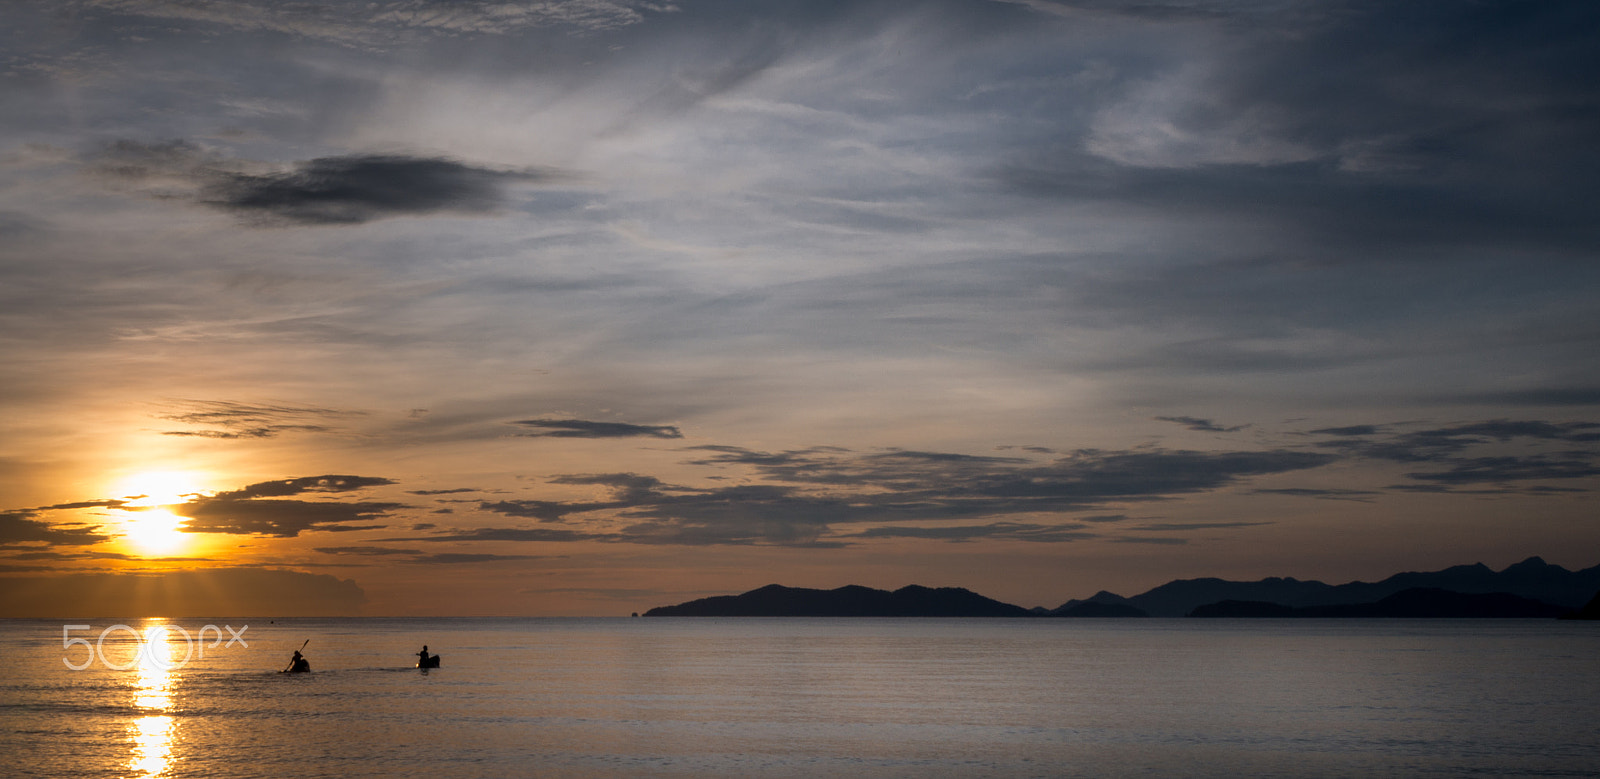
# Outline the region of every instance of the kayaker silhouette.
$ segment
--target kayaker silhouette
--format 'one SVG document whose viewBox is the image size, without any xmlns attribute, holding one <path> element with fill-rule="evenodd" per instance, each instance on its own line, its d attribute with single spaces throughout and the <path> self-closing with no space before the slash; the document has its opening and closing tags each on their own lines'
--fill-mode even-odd
<svg viewBox="0 0 1600 779">
<path fill-rule="evenodd" d="M 433 668 L 438 668 L 440 664 L 440 655 L 429 655 L 428 648 L 425 644 L 421 650 L 417 655 L 419 659 L 417 667 L 422 669 Z"/>
</svg>

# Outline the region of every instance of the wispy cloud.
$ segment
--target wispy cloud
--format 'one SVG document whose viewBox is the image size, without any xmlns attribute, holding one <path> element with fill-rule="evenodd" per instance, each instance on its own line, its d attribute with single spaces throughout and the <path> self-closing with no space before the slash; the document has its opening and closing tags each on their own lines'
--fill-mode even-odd
<svg viewBox="0 0 1600 779">
<path fill-rule="evenodd" d="M 340 547 L 316 547 L 314 551 L 325 554 L 336 555 L 363 556 L 396 556 L 419 555 L 424 554 L 418 550 L 370 546 L 342 546 Z"/>
<path fill-rule="evenodd" d="M 406 42 L 417 35 L 502 35 L 534 27 L 557 26 L 576 31 L 595 31 L 640 23 L 647 11 L 672 11 L 671 4 L 622 0 L 568 0 L 564 2 L 503 2 L 499 0 L 384 0 L 380 2 L 337 2 L 308 5 L 257 0 L 208 0 L 204 2 L 180 2 L 176 0 L 85 0 L 80 4 L 135 16 L 192 23 L 202 23 L 243 31 L 268 31 L 362 47 L 388 46 Z"/>
<path fill-rule="evenodd" d="M 159 416 L 163 419 L 194 426 L 201 429 L 162 431 L 163 435 L 220 439 L 249 439 L 272 438 L 284 433 L 299 432 L 327 432 L 336 429 L 325 422 L 355 415 L 359 413 L 332 409 L 281 404 L 252 404 L 229 401 L 178 400 L 171 402 L 175 409 Z"/>
<path fill-rule="evenodd" d="M 475 528 L 466 530 L 451 530 L 433 535 L 378 539 L 382 541 L 415 542 L 498 541 L 525 542 L 566 542 L 594 539 L 593 534 L 571 530 L 539 528 L 530 529 L 520 528 Z"/>
<path fill-rule="evenodd" d="M 1235 521 L 1233 522 L 1186 522 L 1164 523 L 1151 523 L 1137 526 L 1130 529 L 1157 532 L 1181 532 L 1220 529 L 1230 529 L 1274 524 L 1270 522 L 1257 522 Z"/>
<path fill-rule="evenodd" d="M 1204 432 L 1221 432 L 1225 433 L 1236 432 L 1248 428 L 1249 424 L 1224 427 L 1216 424 L 1212 420 L 1187 416 L 1156 416 L 1156 420 L 1171 422 L 1182 425 L 1192 430 Z"/>
<path fill-rule="evenodd" d="M 385 558 L 389 561 L 411 564 L 465 564 L 495 562 L 509 560 L 541 559 L 542 556 L 487 553 L 427 553 L 419 550 L 369 546 L 349 546 L 345 547 L 317 547 L 314 551 L 324 554 L 339 556 L 370 557 Z M 391 558 L 405 558 L 397 560 Z"/>
<path fill-rule="evenodd" d="M 929 527 L 905 526 L 885 526 L 869 528 L 858 533 L 838 536 L 844 538 L 908 538 L 941 540 L 953 542 L 966 542 L 990 539 L 1016 540 L 1043 543 L 1057 543 L 1099 538 L 1100 534 L 1083 530 L 1085 526 L 1080 524 L 1054 525 L 1003 522 L 983 525 Z"/>
<path fill-rule="evenodd" d="M 1438 491 L 1457 486 L 1501 484 L 1543 480 L 1580 479 L 1600 474 L 1600 423 L 1582 421 L 1564 422 L 1500 419 L 1443 427 L 1408 430 L 1396 425 L 1364 425 L 1314 430 L 1310 434 L 1332 438 L 1318 443 L 1320 447 L 1358 457 L 1413 465 L 1438 466 L 1443 470 L 1414 470 L 1404 475 L 1427 486 L 1413 485 L 1412 490 Z M 1487 451 L 1515 442 L 1525 443 L 1520 451 L 1504 452 Z M 1543 447 L 1544 451 L 1527 452 L 1527 446 Z M 1514 487 L 1511 492 L 1525 492 L 1527 487 Z"/>
<path fill-rule="evenodd" d="M 570 475 L 552 479 L 550 483 L 610 486 L 610 500 L 514 500 L 479 503 L 480 510 L 564 525 L 567 529 L 478 529 L 409 540 L 589 540 L 658 545 L 841 545 L 852 539 L 907 537 L 969 540 L 985 537 L 1055 543 L 1094 537 L 1077 522 L 1038 523 L 1006 522 L 959 526 L 935 526 L 926 523 L 963 518 L 1074 513 L 1123 503 L 1161 500 L 1215 489 L 1249 477 L 1315 468 L 1333 461 L 1333 455 L 1285 450 L 1218 452 L 1173 451 L 1109 452 L 1086 450 L 1046 463 L 1017 458 L 914 451 L 858 453 L 835 447 L 770 453 L 725 446 L 695 447 L 688 451 L 713 453 L 691 464 L 750 467 L 769 482 L 718 487 L 673 486 L 650 476 L 630 473 Z M 844 534 L 840 527 L 865 524 L 885 525 Z"/>
<path fill-rule="evenodd" d="M 1256 494 L 1270 494 L 1331 500 L 1343 500 L 1359 502 L 1372 502 L 1372 497 L 1382 493 L 1378 491 L 1338 488 L 1329 489 L 1315 488 L 1271 488 L 1252 490 Z"/>
<path fill-rule="evenodd" d="M 522 434 L 531 437 L 571 438 L 603 438 L 648 437 L 668 439 L 683 438 L 682 434 L 678 427 L 663 425 L 645 425 L 572 419 L 532 419 L 516 421 L 512 423 L 534 431 Z"/>
</svg>

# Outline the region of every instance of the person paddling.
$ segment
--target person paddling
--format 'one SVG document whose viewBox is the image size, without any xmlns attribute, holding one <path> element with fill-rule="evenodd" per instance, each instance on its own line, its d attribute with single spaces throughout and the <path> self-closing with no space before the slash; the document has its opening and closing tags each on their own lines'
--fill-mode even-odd
<svg viewBox="0 0 1600 779">
<path fill-rule="evenodd" d="M 421 651 L 417 655 L 419 659 L 417 667 L 421 669 L 436 668 L 440 667 L 440 655 L 430 655 L 426 645 L 424 645 Z"/>
<path fill-rule="evenodd" d="M 309 662 L 304 657 L 301 652 L 309 642 L 309 638 L 302 645 L 300 649 L 295 650 L 288 666 L 283 671 L 287 673 L 302 672 L 310 672 Z"/>
</svg>

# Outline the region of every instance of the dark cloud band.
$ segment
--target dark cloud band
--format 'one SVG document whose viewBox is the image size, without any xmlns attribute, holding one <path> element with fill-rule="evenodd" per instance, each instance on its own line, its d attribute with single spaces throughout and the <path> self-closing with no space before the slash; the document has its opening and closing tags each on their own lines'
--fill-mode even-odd
<svg viewBox="0 0 1600 779">
<path fill-rule="evenodd" d="M 532 437 L 573 438 L 603 438 L 648 437 L 667 439 L 683 438 L 681 431 L 675 426 L 658 426 L 570 419 L 532 419 L 512 423 L 534 431 L 523 434 Z"/>
<path fill-rule="evenodd" d="M 285 171 L 262 171 L 263 164 L 234 159 L 184 140 L 155 143 L 122 140 L 110 145 L 91 161 L 92 168 L 120 183 L 154 188 L 151 193 L 164 198 L 182 196 L 261 225 L 354 225 L 392 217 L 449 213 L 479 215 L 497 212 L 505 202 L 508 185 L 548 180 L 558 176 L 548 171 L 489 169 L 446 158 L 365 154 L 323 157 L 297 163 Z"/>
</svg>

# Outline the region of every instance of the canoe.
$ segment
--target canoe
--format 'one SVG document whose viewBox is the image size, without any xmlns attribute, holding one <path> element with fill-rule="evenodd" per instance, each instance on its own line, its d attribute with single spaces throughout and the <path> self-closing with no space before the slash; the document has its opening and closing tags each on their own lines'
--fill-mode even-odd
<svg viewBox="0 0 1600 779">
<path fill-rule="evenodd" d="M 416 667 L 421 669 L 432 668 L 436 668 L 440 667 L 440 655 L 431 655 L 425 660 L 420 660 Z"/>
</svg>

